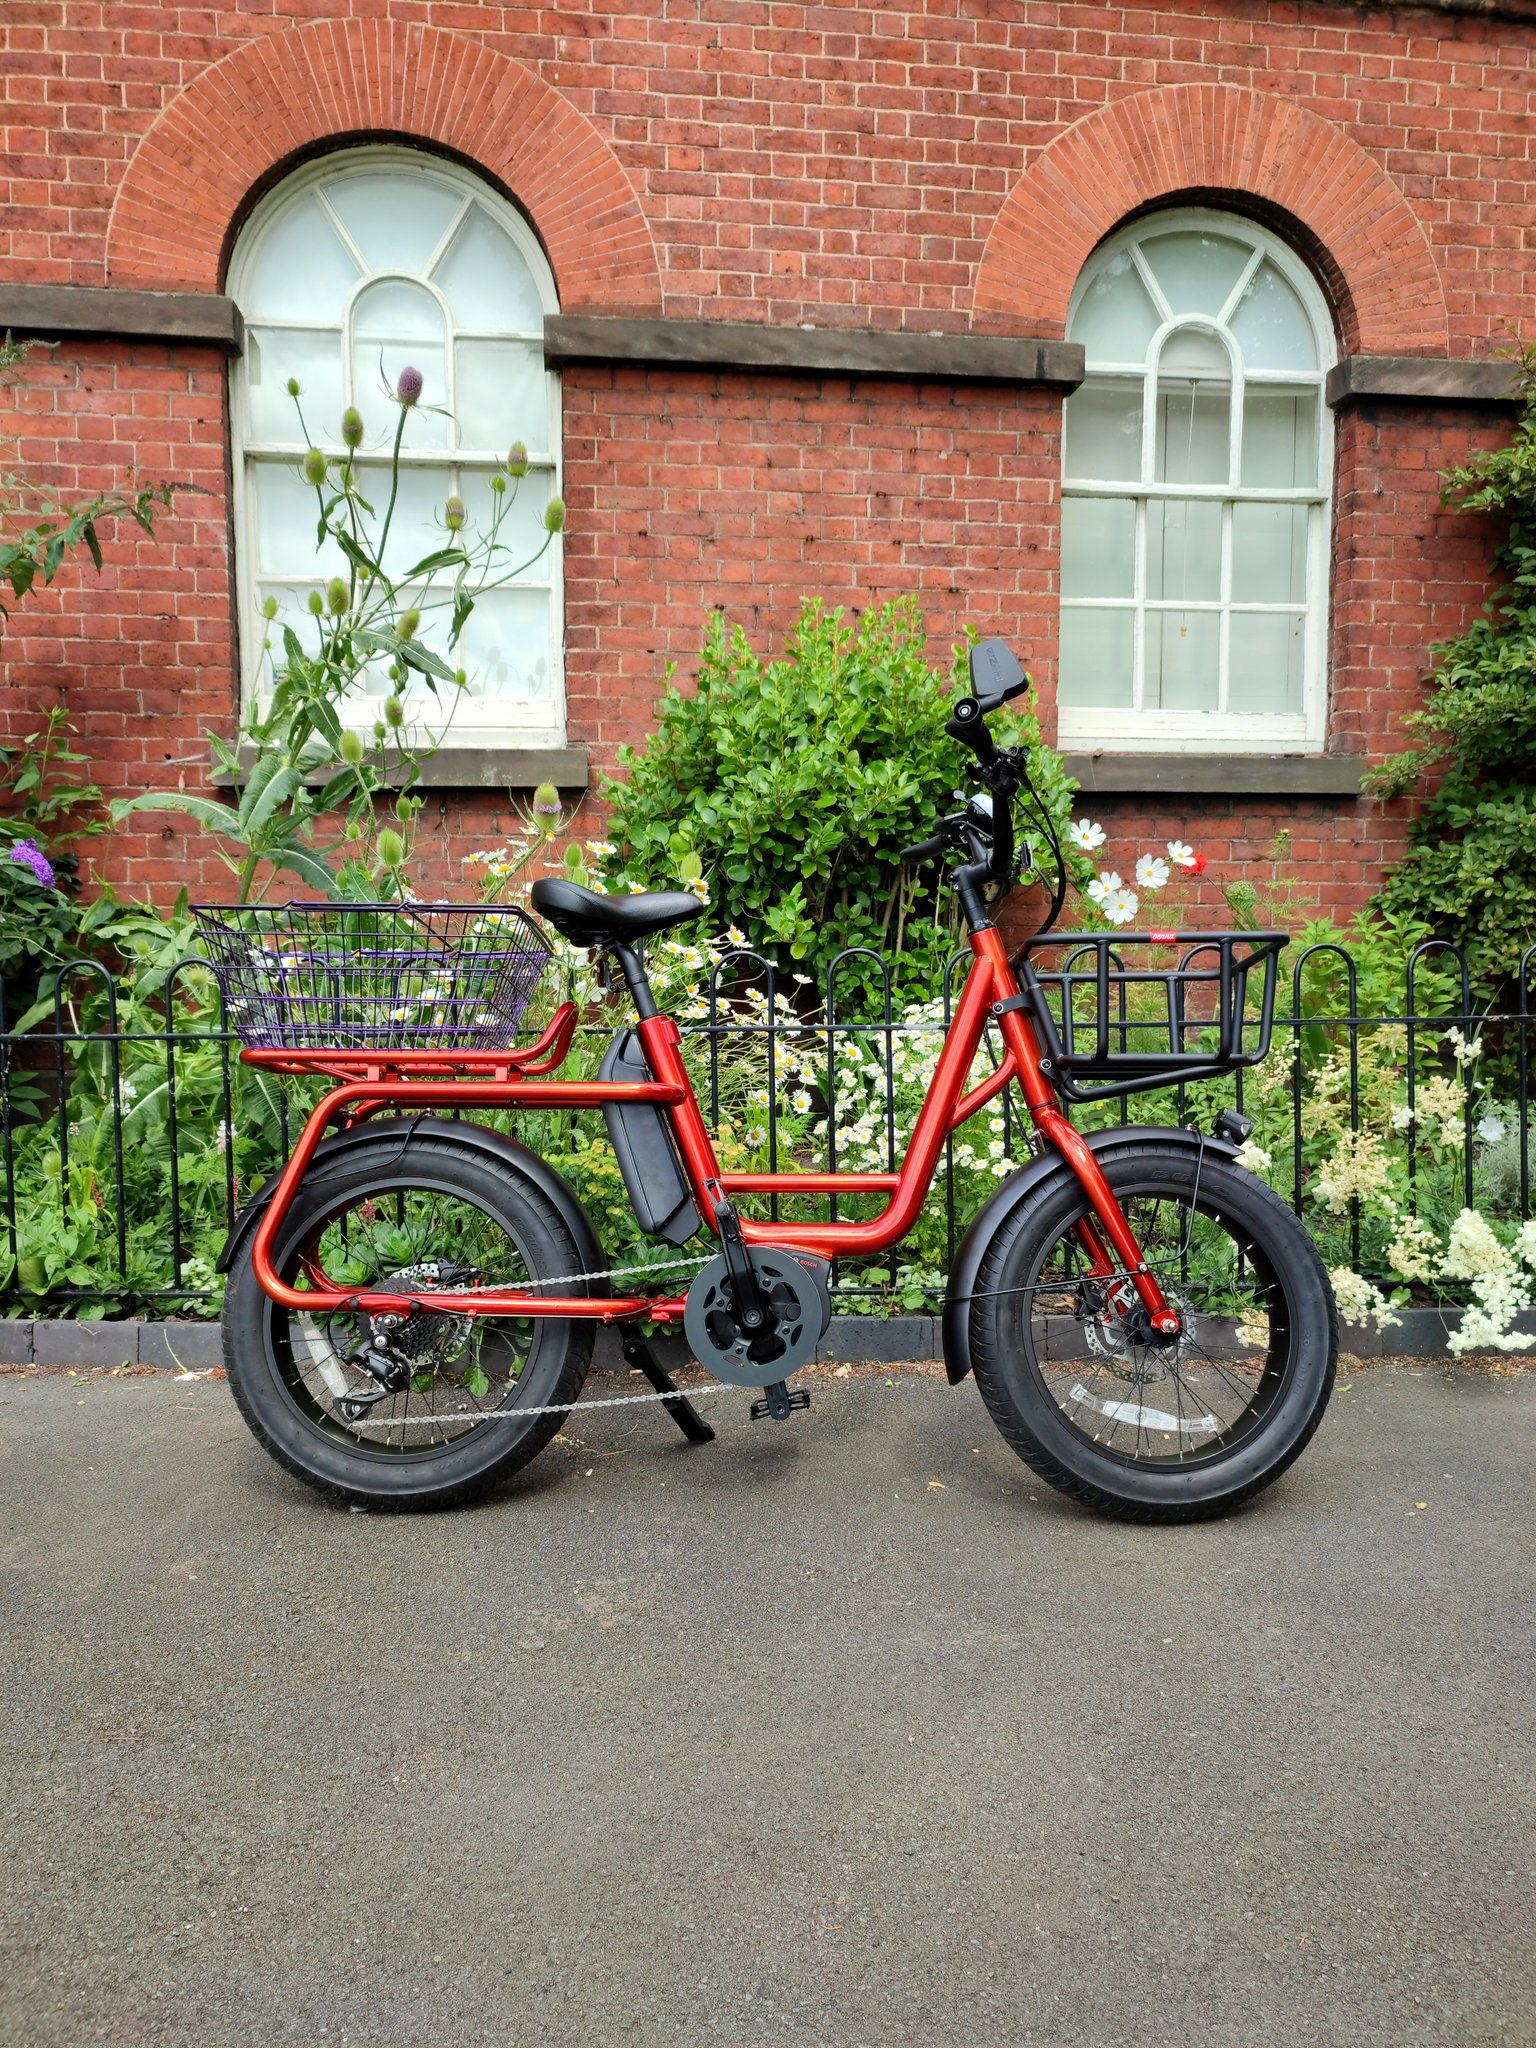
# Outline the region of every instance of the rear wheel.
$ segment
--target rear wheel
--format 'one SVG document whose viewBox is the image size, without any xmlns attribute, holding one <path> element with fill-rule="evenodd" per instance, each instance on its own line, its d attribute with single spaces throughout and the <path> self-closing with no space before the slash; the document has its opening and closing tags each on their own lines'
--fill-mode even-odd
<svg viewBox="0 0 1536 2048">
<path fill-rule="evenodd" d="M 224 1314 L 224 1355 L 231 1388 L 248 1426 L 279 1463 L 334 1499 L 381 1509 L 408 1510 L 448 1506 L 475 1498 L 529 1462 L 554 1436 L 584 1383 L 592 1351 L 592 1325 L 567 1319 L 474 1317 L 431 1310 L 432 1293 L 565 1280 L 558 1292 L 584 1294 L 582 1257 L 567 1224 L 545 1194 L 515 1165 L 435 1134 L 380 1134 L 326 1166 L 323 1153 L 295 1199 L 273 1261 L 288 1284 L 300 1286 L 306 1260 L 336 1283 L 408 1293 L 425 1306 L 397 1321 L 350 1312 L 308 1314 L 279 1307 L 259 1288 L 248 1241 L 230 1279 Z"/>
<path fill-rule="evenodd" d="M 1145 1320 L 1128 1275 L 1096 1275 L 1078 1232 L 1088 1206 L 1076 1179 L 1063 1168 L 1002 1223 L 982 1265 L 971 1310 L 971 1356 L 980 1392 L 1001 1433 L 1041 1478 L 1076 1499 L 1116 1516 L 1145 1521 L 1191 1520 L 1228 1511 L 1272 1483 L 1299 1455 L 1320 1421 L 1331 1392 L 1337 1355 L 1337 1318 L 1328 1278 L 1310 1237 L 1271 1189 L 1218 1154 L 1150 1143 L 1117 1151 L 1100 1163 L 1163 1290 L 1181 1313 L 1182 1330 L 1176 1342 L 1159 1342 Z"/>
</svg>

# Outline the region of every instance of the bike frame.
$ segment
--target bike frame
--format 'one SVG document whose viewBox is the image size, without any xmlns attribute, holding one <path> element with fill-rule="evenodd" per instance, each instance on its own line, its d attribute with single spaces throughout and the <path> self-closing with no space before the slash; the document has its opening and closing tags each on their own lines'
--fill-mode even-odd
<svg viewBox="0 0 1536 2048">
<path fill-rule="evenodd" d="M 872 1220 L 817 1223 L 741 1219 L 743 1242 L 824 1257 L 877 1254 L 899 1243 L 916 1221 L 951 1133 L 1015 1081 L 1041 1141 L 1060 1156 L 1083 1190 L 1089 1213 L 1075 1226 L 1093 1278 L 1127 1277 L 1159 1335 L 1175 1334 L 1180 1321 L 1157 1282 L 1089 1146 L 1071 1124 L 1042 1069 L 1039 1043 L 997 929 L 988 923 L 970 933 L 974 957 L 899 1173 L 723 1173 L 681 1056 L 679 1027 L 665 1015 L 640 1016 L 636 1028 L 654 1080 L 562 1082 L 545 1078 L 565 1060 L 578 1018 L 573 1004 L 564 1004 L 536 1044 L 520 1052 L 245 1050 L 241 1059 L 272 1071 L 333 1077 L 340 1083 L 315 1107 L 273 1193 L 253 1239 L 253 1269 L 264 1292 L 289 1311 L 408 1315 L 414 1310 L 498 1317 L 564 1317 L 611 1322 L 681 1322 L 685 1297 L 570 1295 L 492 1288 L 417 1296 L 336 1286 L 316 1264 L 313 1246 L 300 1253 L 305 1288 L 287 1285 L 272 1261 L 297 1191 L 331 1125 L 349 1127 L 384 1112 L 478 1109 L 582 1109 L 617 1103 L 655 1104 L 668 1118 L 700 1215 L 717 1234 L 716 1205 L 737 1195 L 888 1194 L 887 1206 Z M 1005 1057 L 987 1080 L 965 1093 L 964 1084 L 989 1022 L 1001 1032 Z"/>
</svg>

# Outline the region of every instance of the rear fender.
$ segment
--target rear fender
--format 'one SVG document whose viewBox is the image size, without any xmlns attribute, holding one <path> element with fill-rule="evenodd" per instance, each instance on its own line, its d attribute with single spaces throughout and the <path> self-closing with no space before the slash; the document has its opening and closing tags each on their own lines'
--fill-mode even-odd
<svg viewBox="0 0 1536 2048">
<path fill-rule="evenodd" d="M 1008 1218 L 1046 1182 L 1057 1176 L 1070 1176 L 1071 1169 L 1057 1153 L 1045 1151 L 999 1185 L 969 1225 L 952 1264 L 942 1314 L 942 1345 L 949 1382 L 956 1385 L 971 1372 L 970 1305 L 993 1236 Z M 1219 1155 L 1234 1160 L 1237 1148 L 1226 1140 L 1178 1127 L 1124 1126 L 1081 1134 L 1094 1154 L 1102 1159 L 1133 1146 L 1151 1142 Z"/>
<path fill-rule="evenodd" d="M 347 1153 L 380 1137 L 398 1136 L 404 1148 L 415 1136 L 442 1138 L 516 1168 L 556 1208 L 574 1238 L 583 1271 L 597 1273 L 607 1264 L 590 1220 L 574 1190 L 543 1158 L 507 1134 L 476 1124 L 434 1117 L 408 1119 L 370 1119 L 326 1139 L 318 1147 L 309 1173 L 312 1177 L 343 1161 Z M 216 1267 L 221 1272 L 229 1272 L 272 1198 L 280 1176 L 274 1175 L 237 1216 Z M 593 1295 L 611 1293 L 607 1279 L 590 1281 L 587 1291 Z"/>
</svg>

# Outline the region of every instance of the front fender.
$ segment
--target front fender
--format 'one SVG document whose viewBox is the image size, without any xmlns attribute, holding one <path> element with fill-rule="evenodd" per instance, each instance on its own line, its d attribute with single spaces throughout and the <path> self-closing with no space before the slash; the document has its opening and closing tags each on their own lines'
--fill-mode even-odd
<svg viewBox="0 0 1536 2048">
<path fill-rule="evenodd" d="M 573 1236 L 584 1272 L 597 1274 L 607 1264 L 589 1217 L 574 1190 L 546 1160 L 507 1134 L 474 1123 L 434 1117 L 408 1119 L 369 1119 L 325 1139 L 317 1149 L 310 1172 L 321 1172 L 352 1150 L 381 1136 L 400 1135 L 403 1147 L 415 1134 L 449 1140 L 515 1166 L 554 1205 Z M 238 1214 L 216 1266 L 221 1273 L 230 1270 L 275 1193 L 279 1175 L 274 1175 Z M 590 1293 L 605 1294 L 611 1292 L 606 1278 L 590 1282 Z"/>
<path fill-rule="evenodd" d="M 956 1385 L 971 1372 L 970 1305 L 989 1246 L 999 1228 L 1046 1180 L 1071 1173 L 1061 1156 L 1048 1150 L 1035 1157 L 997 1187 L 970 1224 L 952 1262 L 942 1314 L 942 1346 L 949 1382 Z M 1236 1157 L 1237 1148 L 1226 1140 L 1174 1126 L 1122 1126 L 1082 1134 L 1090 1149 L 1099 1157 L 1150 1141 Z"/>
</svg>

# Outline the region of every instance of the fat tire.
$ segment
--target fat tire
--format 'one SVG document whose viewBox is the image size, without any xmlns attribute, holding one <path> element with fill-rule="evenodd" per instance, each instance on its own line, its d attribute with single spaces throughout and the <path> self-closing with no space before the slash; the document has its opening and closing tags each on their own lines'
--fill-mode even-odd
<svg viewBox="0 0 1536 2048">
<path fill-rule="evenodd" d="M 978 1390 L 1000 1434 L 1042 1481 L 1081 1504 L 1112 1517 L 1142 1523 L 1192 1522 L 1232 1512 L 1275 1482 L 1301 1454 L 1322 1420 L 1334 1383 L 1338 1349 L 1338 1314 L 1326 1271 L 1311 1237 L 1278 1195 L 1254 1175 L 1208 1152 L 1199 1162 L 1201 1204 L 1240 1226 L 1266 1258 L 1283 1287 L 1294 1340 L 1286 1379 L 1272 1409 L 1252 1434 L 1196 1470 L 1132 1468 L 1088 1444 L 1070 1428 L 1029 1361 L 1016 1355 L 1006 1303 L 1083 1203 L 1077 1180 L 1064 1165 L 1002 1222 L 980 1266 L 970 1312 L 970 1348 Z M 1100 1163 L 1118 1198 L 1156 1189 L 1193 1195 L 1198 1156 L 1193 1149 L 1151 1143 L 1119 1150 Z"/>
<path fill-rule="evenodd" d="M 285 1385 L 274 1349 L 274 1324 L 287 1315 L 263 1292 L 252 1268 L 253 1233 L 242 1247 L 227 1288 L 222 1323 L 223 1358 L 231 1391 L 247 1427 L 278 1464 L 335 1503 L 387 1512 L 418 1512 L 462 1505 L 483 1496 L 529 1463 L 555 1436 L 583 1387 L 593 1350 L 593 1325 L 583 1320 L 539 1319 L 519 1384 L 529 1389 L 529 1406 L 556 1406 L 556 1412 L 474 1429 L 435 1456 L 390 1461 L 347 1445 L 304 1414 Z M 581 1273 L 584 1259 L 562 1215 L 537 1184 L 514 1165 L 437 1134 L 419 1134 L 409 1147 L 409 1169 L 402 1170 L 402 1141 L 381 1135 L 376 1146 L 358 1146 L 329 1172 L 300 1187 L 274 1256 L 279 1272 L 316 1222 L 335 1212 L 338 1200 L 386 1190 L 392 1176 L 399 1187 L 430 1185 L 479 1203 L 522 1242 L 533 1279 Z"/>
</svg>

